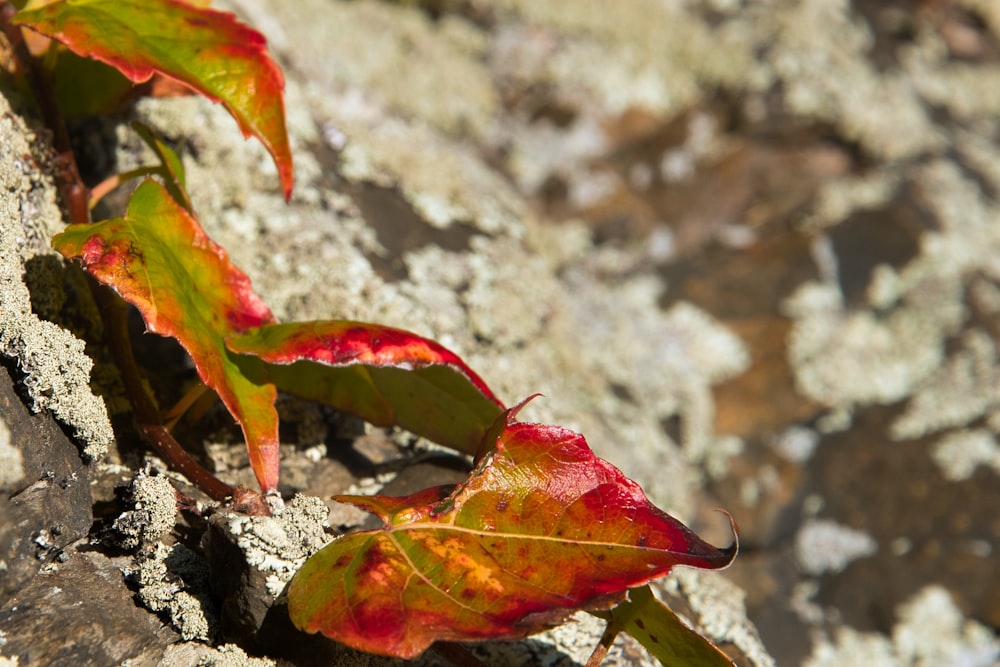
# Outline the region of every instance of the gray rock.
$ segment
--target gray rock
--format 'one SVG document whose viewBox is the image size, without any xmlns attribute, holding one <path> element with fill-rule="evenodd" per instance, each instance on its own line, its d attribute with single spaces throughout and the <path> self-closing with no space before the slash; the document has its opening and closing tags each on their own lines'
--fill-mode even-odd
<svg viewBox="0 0 1000 667">
<path fill-rule="evenodd" d="M 18 383 L 25 388 L 32 411 L 48 410 L 68 428 L 80 443 L 87 459 L 103 458 L 114 437 L 105 404 L 90 389 L 92 360 L 84 351 L 84 342 L 57 324 L 40 318 L 36 311 L 52 313 L 66 297 L 49 264 L 59 262 L 49 244 L 51 238 L 63 225 L 62 217 L 56 204 L 55 188 L 48 175 L 54 169 L 46 163 L 45 143 L 11 110 L 6 98 L 0 94 L 0 219 L 0 294 L 0 355 L 12 359 L 23 375 Z M 30 292 L 24 278 L 29 266 L 36 267 L 34 289 Z"/>
</svg>

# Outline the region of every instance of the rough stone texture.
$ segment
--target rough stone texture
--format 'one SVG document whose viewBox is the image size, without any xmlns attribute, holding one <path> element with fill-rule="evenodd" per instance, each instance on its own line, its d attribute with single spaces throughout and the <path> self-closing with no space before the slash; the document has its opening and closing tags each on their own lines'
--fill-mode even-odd
<svg viewBox="0 0 1000 667">
<path fill-rule="evenodd" d="M 0 366 L 0 443 L 5 451 L 5 483 L 0 486 L 0 604 L 4 604 L 22 589 L 44 564 L 53 562 L 67 545 L 86 535 L 92 523 L 90 483 L 91 472 L 81 459 L 78 449 L 47 415 L 32 415 L 24 405 L 6 368 Z"/>
<path fill-rule="evenodd" d="M 54 667 L 121 664 L 128 660 L 146 656 L 131 663 L 137 665 L 155 665 L 166 644 L 176 640 L 176 634 L 163 626 L 159 619 L 134 604 L 120 569 L 123 563 L 86 549 L 81 541 L 65 551 L 68 558 L 49 567 L 20 590 L 14 598 L 0 610 L 0 624 L 4 640 L 0 648 L 0 655 L 17 660 L 18 665 L 50 665 Z"/>
<path fill-rule="evenodd" d="M 24 281 L 26 266 L 31 261 L 37 266 L 53 259 L 48 241 L 63 223 L 56 204 L 54 187 L 46 175 L 44 144 L 11 109 L 5 96 L 0 96 L 0 245 L 5 250 L 0 257 L 0 354 L 13 360 L 23 376 L 20 380 L 36 411 L 49 410 L 74 433 L 89 458 L 100 459 L 114 438 L 104 403 L 92 393 L 89 384 L 93 361 L 84 353 L 84 342 L 57 325 L 40 318 L 33 310 L 58 311 L 65 296 L 58 285 L 37 285 L 31 294 Z"/>
<path fill-rule="evenodd" d="M 127 570 L 138 588 L 137 599 L 150 611 L 164 614 L 184 640 L 214 641 L 220 636 L 216 608 L 211 596 L 210 580 L 212 576 L 204 559 L 182 544 L 174 544 L 171 548 L 159 543 L 152 546 L 152 552 L 138 554 L 135 565 Z"/>
<path fill-rule="evenodd" d="M 124 512 L 115 519 L 111 528 L 116 534 L 117 545 L 126 550 L 131 550 L 143 544 L 153 544 L 174 527 L 177 516 L 177 499 L 175 490 L 166 476 L 150 476 L 141 471 L 132 480 L 129 490 L 131 509 Z"/>
<path fill-rule="evenodd" d="M 297 495 L 283 508 L 277 509 L 272 517 L 250 517 L 238 514 L 218 513 L 211 518 L 205 546 L 216 594 L 222 599 L 222 622 L 227 634 L 253 644 L 270 610 L 283 591 L 291 577 L 308 556 L 328 541 L 324 526 L 328 510 L 320 498 Z"/>
</svg>

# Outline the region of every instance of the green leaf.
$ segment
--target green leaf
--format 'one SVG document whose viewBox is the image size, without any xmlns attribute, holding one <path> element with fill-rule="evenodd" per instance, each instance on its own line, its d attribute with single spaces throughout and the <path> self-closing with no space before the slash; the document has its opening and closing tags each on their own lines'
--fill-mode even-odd
<svg viewBox="0 0 1000 667">
<path fill-rule="evenodd" d="M 232 351 L 257 357 L 267 363 L 270 378 L 281 390 L 353 413 L 378 426 L 397 425 L 439 443 L 470 454 L 476 451 L 486 431 L 503 410 L 503 406 L 480 378 L 453 353 L 437 343 L 406 331 L 378 325 L 349 321 L 316 321 L 268 325 L 228 339 L 227 344 Z"/>
<path fill-rule="evenodd" d="M 294 577 L 287 592 L 292 623 L 306 632 L 318 632 L 362 651 L 413 659 L 435 641 L 477 641 L 494 638 L 518 638 L 552 626 L 577 609 L 605 608 L 623 598 L 626 590 L 667 573 L 676 564 L 716 569 L 730 564 L 736 549 L 716 549 L 648 501 L 639 486 L 607 462 L 595 456 L 582 436 L 562 428 L 513 421 L 520 405 L 501 415 L 497 439 L 466 482 L 446 496 L 448 489 L 430 489 L 406 498 L 343 496 L 337 498 L 380 516 L 382 528 L 340 536 L 308 560 Z"/>
<path fill-rule="evenodd" d="M 126 216 L 86 225 L 72 225 L 53 238 L 53 246 L 67 258 L 77 260 L 99 281 L 115 289 L 125 300 L 138 308 L 151 332 L 176 338 L 191 356 L 203 383 L 215 390 L 244 430 L 253 469 L 264 492 L 277 487 L 279 469 L 278 446 L 278 417 L 274 406 L 276 387 L 253 377 L 263 372 L 258 361 L 237 358 L 225 348 L 225 337 L 274 320 L 269 310 L 252 290 L 247 276 L 229 262 L 226 253 L 207 236 L 198 223 L 159 183 L 146 179 L 131 196 Z"/>
<path fill-rule="evenodd" d="M 135 121 L 130 124 L 132 128 L 155 153 L 161 164 L 161 168 L 158 172 L 163 179 L 163 183 L 169 193 L 177 203 L 184 207 L 188 212 L 193 214 L 193 208 L 186 191 L 186 176 L 181 159 L 151 128 L 140 122 Z"/>
<path fill-rule="evenodd" d="M 134 83 L 143 83 L 157 73 L 183 83 L 213 101 L 222 103 L 237 121 L 244 136 L 257 136 L 275 160 L 286 199 L 290 197 L 293 184 L 293 163 L 286 128 L 283 97 L 284 80 L 280 68 L 267 54 L 265 38 L 258 32 L 241 23 L 231 14 L 193 6 L 177 0 L 59 0 L 40 7 L 25 10 L 16 14 L 13 21 L 60 41 L 76 53 L 112 65 Z"/>
<path fill-rule="evenodd" d="M 121 110 L 135 90 L 133 84 L 116 69 L 96 60 L 82 57 L 58 45 L 53 45 L 58 47 L 54 58 L 53 75 L 53 90 L 60 111 L 67 118 L 110 114 Z"/>
<path fill-rule="evenodd" d="M 702 636 L 690 628 L 668 607 L 658 599 L 648 585 L 630 590 L 628 599 L 608 611 L 599 611 L 594 614 L 609 621 L 611 626 L 628 633 L 641 643 L 665 667 L 733 667 L 733 663 L 723 652 Z"/>
</svg>

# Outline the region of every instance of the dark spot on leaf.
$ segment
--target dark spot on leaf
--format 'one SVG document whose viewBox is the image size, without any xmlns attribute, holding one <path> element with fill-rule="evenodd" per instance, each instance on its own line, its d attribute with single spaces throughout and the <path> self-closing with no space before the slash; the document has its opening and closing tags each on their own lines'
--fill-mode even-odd
<svg viewBox="0 0 1000 667">
<path fill-rule="evenodd" d="M 651 642 L 656 643 L 658 644 L 659 642 L 658 638 L 654 635 L 650 634 L 648 635 Z"/>
<path fill-rule="evenodd" d="M 640 536 L 637 542 L 637 546 L 641 547 L 645 547 L 647 543 L 648 539 L 648 537 L 644 535 Z"/>
<path fill-rule="evenodd" d="M 461 596 L 463 599 L 468 600 L 475 599 L 476 593 L 472 588 L 467 588 L 462 591 Z"/>
<path fill-rule="evenodd" d="M 636 626 L 643 630 L 645 629 L 645 625 L 642 619 L 638 617 L 635 621 Z"/>
</svg>

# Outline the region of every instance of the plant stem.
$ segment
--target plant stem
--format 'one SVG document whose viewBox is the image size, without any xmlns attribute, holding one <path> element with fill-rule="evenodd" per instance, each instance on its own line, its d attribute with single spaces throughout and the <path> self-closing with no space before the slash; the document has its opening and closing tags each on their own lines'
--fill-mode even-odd
<svg viewBox="0 0 1000 667">
<path fill-rule="evenodd" d="M 66 125 L 56 101 L 49 74 L 27 48 L 20 27 L 10 23 L 17 11 L 11 2 L 3 2 L 0 6 L 0 29 L 6 36 L 11 46 L 11 53 L 18 69 L 25 72 L 43 116 L 44 122 L 52 133 L 52 143 L 56 153 L 54 163 L 59 189 L 71 223 L 89 223 L 89 210 L 87 206 L 87 189 L 80 177 Z"/>
<path fill-rule="evenodd" d="M 105 179 L 91 189 L 88 204 L 88 210 L 92 210 L 105 196 L 119 186 L 124 181 L 143 176 L 159 173 L 162 169 L 158 167 L 141 167 L 125 172 L 113 175 Z"/>
<path fill-rule="evenodd" d="M 178 421 L 187 414 L 188 410 L 202 399 L 208 391 L 208 387 L 203 382 L 199 382 L 189 389 L 185 394 L 168 412 L 164 417 L 164 421 L 168 429 L 172 430 Z"/>
<path fill-rule="evenodd" d="M 599 642 L 584 667 L 599 667 L 607 655 L 621 629 L 616 622 L 609 622 Z"/>
<path fill-rule="evenodd" d="M 147 390 L 135 361 L 127 328 L 127 307 L 111 290 L 102 286 L 91 278 L 90 282 L 95 299 L 102 314 L 106 330 L 106 340 L 111 350 L 132 406 L 136 430 L 144 440 L 156 450 L 174 468 L 183 474 L 214 500 L 221 501 L 233 496 L 234 488 L 218 479 L 196 461 L 177 442 L 162 421 L 159 411 Z"/>
</svg>

